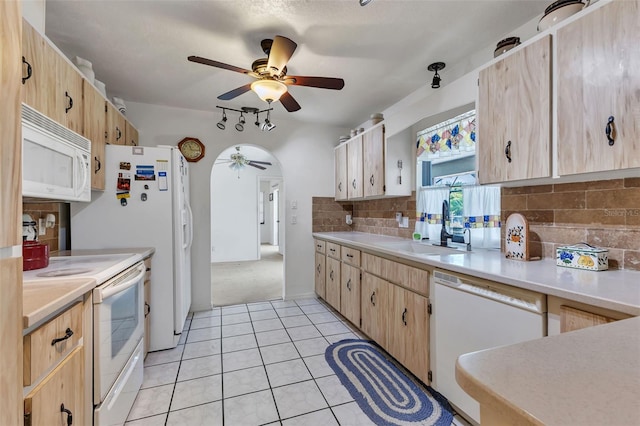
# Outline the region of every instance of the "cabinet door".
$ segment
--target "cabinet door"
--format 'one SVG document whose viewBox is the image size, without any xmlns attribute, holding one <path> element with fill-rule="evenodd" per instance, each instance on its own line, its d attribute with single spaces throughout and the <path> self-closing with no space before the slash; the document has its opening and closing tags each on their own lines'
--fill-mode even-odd
<svg viewBox="0 0 640 426">
<path fill-rule="evenodd" d="M 150 302 L 151 280 L 145 280 L 144 285 L 144 300 L 145 308 L 144 313 L 145 317 L 144 322 L 144 334 L 143 349 L 144 357 L 145 359 L 149 349 L 150 343 L 150 329 L 151 319 Z"/>
<path fill-rule="evenodd" d="M 388 352 L 410 371 L 428 385 L 429 355 L 428 298 L 396 286 L 391 286 L 390 296 L 390 311 L 388 335 Z"/>
<path fill-rule="evenodd" d="M 91 188 L 95 190 L 104 190 L 105 186 L 105 176 L 103 167 L 105 159 L 105 146 L 106 116 L 105 107 L 106 101 L 102 95 L 86 80 L 84 80 L 83 97 L 83 103 L 84 109 L 83 113 L 84 117 L 83 135 L 91 141 L 91 152 L 93 159 L 93 171 L 91 184 Z"/>
<path fill-rule="evenodd" d="M 126 121 L 125 117 L 109 102 L 106 102 L 106 121 L 107 125 L 106 136 L 106 143 L 117 145 L 125 145 Z"/>
<path fill-rule="evenodd" d="M 384 195 L 385 191 L 384 146 L 384 127 L 383 125 L 363 133 L 363 173 L 364 197 L 377 196 Z"/>
<path fill-rule="evenodd" d="M 20 82 L 21 74 L 26 75 L 26 66 L 21 67 L 21 39 L 14 35 L 21 33 L 20 3 L 14 2 L 1 2 L 0 7 L 0 21 L 1 27 L 0 38 L 0 90 L 2 97 L 2 103 L 0 107 L 0 128 L 2 132 L 0 143 L 0 215 L 3 219 L 0 229 L 0 247 L 7 247 L 21 244 L 22 239 L 18 225 L 21 221 L 22 208 L 21 169 L 22 160 L 21 153 L 22 144 L 20 115 L 21 101 L 21 87 Z"/>
<path fill-rule="evenodd" d="M 360 283 L 360 269 L 344 263 L 341 264 L 341 288 L 340 311 L 343 316 L 356 326 L 360 326 L 360 301 L 361 297 L 360 292 L 361 288 Z"/>
<path fill-rule="evenodd" d="M 83 83 L 83 79 L 80 73 L 62 56 L 54 51 L 55 55 L 56 73 L 56 83 L 57 109 L 56 116 L 64 117 L 59 122 L 71 130 L 82 135 L 83 129 L 83 101 L 82 97 Z M 53 51 L 53 47 L 49 48 Z"/>
<path fill-rule="evenodd" d="M 58 425 L 62 426 L 67 424 L 67 414 L 61 412 L 61 405 L 70 411 L 76 422 L 81 421 L 85 418 L 84 414 L 83 355 L 83 347 L 79 346 L 37 386 L 25 398 L 24 403 L 25 417 L 29 416 L 31 425 L 36 426 L 40 425 L 45 426 Z"/>
<path fill-rule="evenodd" d="M 615 321 L 614 319 L 604 316 L 566 306 L 560 306 L 560 333 L 568 332 Z"/>
<path fill-rule="evenodd" d="M 127 120 L 125 124 L 125 130 L 126 138 L 125 145 L 133 146 L 137 146 L 139 144 L 138 137 L 139 139 L 138 130 Z"/>
<path fill-rule="evenodd" d="M 562 175 L 640 167 L 640 72 L 640 55 L 637 50 L 640 37 L 640 0 L 614 1 L 559 29 L 557 33 L 558 71 L 558 173 Z M 610 145 L 605 131 L 609 117 L 613 117 L 613 145 Z"/>
<path fill-rule="evenodd" d="M 340 260 L 329 257 L 326 257 L 326 263 L 325 300 L 338 311 L 340 310 L 340 303 L 341 291 L 340 286 L 341 264 Z"/>
<path fill-rule="evenodd" d="M 26 20 L 22 20 L 22 56 L 24 57 L 23 72 L 23 78 L 22 101 L 33 108 L 50 117 L 55 104 L 55 93 L 53 92 L 55 85 L 55 66 L 47 62 L 48 57 L 46 53 L 46 43 L 44 39 Z"/>
<path fill-rule="evenodd" d="M 481 183 L 492 183 L 550 176 L 551 106 L 551 36 L 547 36 L 511 54 L 479 72 L 478 135 L 479 178 Z"/>
<path fill-rule="evenodd" d="M 335 200 L 347 200 L 347 194 L 347 144 L 342 144 L 335 149 Z"/>
<path fill-rule="evenodd" d="M 315 278 L 314 282 L 315 292 L 320 298 L 325 299 L 326 296 L 325 291 L 325 286 L 326 274 L 325 269 L 326 257 L 324 254 L 316 252 L 315 255 Z"/>
<path fill-rule="evenodd" d="M 347 178 L 348 186 L 347 193 L 349 199 L 356 198 L 363 198 L 363 175 L 362 152 L 362 136 L 358 136 L 347 143 Z"/>
<path fill-rule="evenodd" d="M 383 348 L 387 349 L 387 332 L 388 312 L 389 308 L 388 301 L 388 295 L 390 284 L 386 281 L 364 271 L 361 286 L 361 328 L 364 333 L 379 344 Z"/>
</svg>

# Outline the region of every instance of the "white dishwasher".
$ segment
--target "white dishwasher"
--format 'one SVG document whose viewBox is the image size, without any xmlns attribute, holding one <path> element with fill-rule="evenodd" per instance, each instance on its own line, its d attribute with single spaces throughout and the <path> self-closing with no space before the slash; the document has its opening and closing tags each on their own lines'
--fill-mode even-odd
<svg viewBox="0 0 640 426">
<path fill-rule="evenodd" d="M 452 405 L 466 417 L 480 423 L 480 415 L 479 404 L 459 387 L 455 379 L 455 364 L 460 355 L 467 353 L 544 337 L 546 333 L 546 296 L 540 293 L 470 277 L 434 270 L 431 288 L 433 311 L 431 322 L 431 362 L 433 374 L 432 386 L 447 398 Z"/>
</svg>

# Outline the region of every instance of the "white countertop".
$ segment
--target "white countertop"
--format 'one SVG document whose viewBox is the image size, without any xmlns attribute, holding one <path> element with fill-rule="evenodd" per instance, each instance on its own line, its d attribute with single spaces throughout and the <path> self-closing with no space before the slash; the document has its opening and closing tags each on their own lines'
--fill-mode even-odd
<svg viewBox="0 0 640 426">
<path fill-rule="evenodd" d="M 409 242 L 410 240 L 401 238 L 356 232 L 329 232 L 327 233 L 313 233 L 314 237 L 348 246 L 376 254 L 404 259 L 446 270 L 474 276 L 546 294 L 560 297 L 599 307 L 621 312 L 634 316 L 640 316 L 640 272 L 625 270 L 589 271 L 556 266 L 555 260 L 547 259 L 532 261 L 522 261 L 506 259 L 501 251 L 476 249 L 469 253 L 462 251 L 438 255 L 427 255 L 397 250 L 383 245 L 395 242 Z"/>
<path fill-rule="evenodd" d="M 512 424 L 579 425 L 640 425 L 640 316 L 607 324 L 503 347 L 466 354 L 459 357 L 456 369 L 456 379 L 463 389 L 482 404 L 499 413 Z"/>
</svg>

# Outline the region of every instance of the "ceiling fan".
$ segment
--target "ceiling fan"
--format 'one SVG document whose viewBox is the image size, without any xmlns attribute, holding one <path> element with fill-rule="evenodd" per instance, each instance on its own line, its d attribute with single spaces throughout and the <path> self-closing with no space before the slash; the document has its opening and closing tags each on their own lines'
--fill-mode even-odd
<svg viewBox="0 0 640 426">
<path fill-rule="evenodd" d="M 246 166 L 251 166 L 261 170 L 265 170 L 267 168 L 264 166 L 269 166 L 273 163 L 264 161 L 249 160 L 244 154 L 240 152 L 240 146 L 235 147 L 236 152 L 231 154 L 229 159 L 221 159 L 216 161 L 216 164 L 228 164 L 231 169 L 238 172 Z"/>
<path fill-rule="evenodd" d="M 280 100 L 287 111 L 291 112 L 298 111 L 301 107 L 288 91 L 287 86 L 293 85 L 338 90 L 344 88 L 344 80 L 339 78 L 301 76 L 288 76 L 286 65 L 297 47 L 296 43 L 285 37 L 277 35 L 272 39 L 265 39 L 261 41 L 262 50 L 268 56 L 254 61 L 250 70 L 241 68 L 198 56 L 188 56 L 189 61 L 250 75 L 258 80 L 249 83 L 218 96 L 219 100 L 230 100 L 252 89 L 263 100 L 269 103 Z"/>
</svg>

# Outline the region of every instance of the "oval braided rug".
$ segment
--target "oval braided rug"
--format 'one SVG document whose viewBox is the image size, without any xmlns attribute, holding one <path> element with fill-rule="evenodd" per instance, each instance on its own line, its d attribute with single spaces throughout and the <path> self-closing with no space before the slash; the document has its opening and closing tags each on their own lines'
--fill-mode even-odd
<svg viewBox="0 0 640 426">
<path fill-rule="evenodd" d="M 359 406 L 376 425 L 428 425 L 447 426 L 451 425 L 453 418 L 452 410 L 445 398 L 430 388 L 422 388 L 415 383 L 383 355 L 379 347 L 370 341 L 355 339 L 346 339 L 330 345 L 325 352 L 325 358 Z"/>
</svg>

